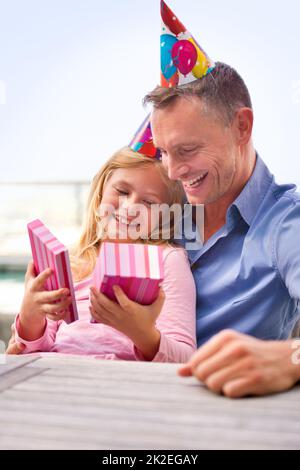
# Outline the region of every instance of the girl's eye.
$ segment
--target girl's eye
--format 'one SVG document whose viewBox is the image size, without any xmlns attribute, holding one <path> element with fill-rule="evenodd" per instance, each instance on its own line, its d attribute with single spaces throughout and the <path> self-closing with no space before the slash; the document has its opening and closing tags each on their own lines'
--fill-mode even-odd
<svg viewBox="0 0 300 470">
<path fill-rule="evenodd" d="M 151 206 L 157 203 L 154 203 L 156 202 L 144 200 L 143 202 L 148 206 Z"/>
<path fill-rule="evenodd" d="M 128 195 L 128 192 L 120 189 L 119 188 L 115 188 L 117 192 L 121 195 Z"/>
</svg>

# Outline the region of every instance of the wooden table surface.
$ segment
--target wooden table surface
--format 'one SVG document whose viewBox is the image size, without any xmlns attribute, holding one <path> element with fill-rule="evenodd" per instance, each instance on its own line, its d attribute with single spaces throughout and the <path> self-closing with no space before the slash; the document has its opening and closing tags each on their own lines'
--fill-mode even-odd
<svg viewBox="0 0 300 470">
<path fill-rule="evenodd" d="M 42 354 L 38 356 L 9 356 L 5 365 L 0 365 L 0 449 L 198 449 L 300 449 L 300 386 L 286 393 L 267 397 L 233 400 L 214 395 L 192 378 L 184 379 L 176 375 L 177 366 L 173 364 L 103 361 L 89 357 L 70 356 L 58 354 Z"/>
</svg>

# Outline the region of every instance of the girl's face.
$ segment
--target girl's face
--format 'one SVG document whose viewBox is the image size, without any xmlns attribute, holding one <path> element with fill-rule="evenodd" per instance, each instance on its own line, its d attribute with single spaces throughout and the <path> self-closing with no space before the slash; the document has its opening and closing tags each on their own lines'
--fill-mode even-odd
<svg viewBox="0 0 300 470">
<path fill-rule="evenodd" d="M 158 220 L 151 220 L 151 206 L 155 204 L 169 203 L 168 199 L 168 191 L 164 183 L 156 166 L 154 164 L 137 168 L 119 169 L 115 169 L 105 184 L 99 210 L 101 219 L 105 227 L 106 237 L 110 240 L 118 239 L 118 241 L 131 242 L 139 238 L 147 238 L 150 234 L 154 227 L 158 227 Z"/>
</svg>

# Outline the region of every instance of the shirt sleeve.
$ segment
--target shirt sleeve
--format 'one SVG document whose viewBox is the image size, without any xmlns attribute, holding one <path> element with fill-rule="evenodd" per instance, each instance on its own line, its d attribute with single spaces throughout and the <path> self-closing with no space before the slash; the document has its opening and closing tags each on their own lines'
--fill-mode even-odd
<svg viewBox="0 0 300 470">
<path fill-rule="evenodd" d="M 276 232 L 275 230 L 274 245 L 275 262 L 279 274 L 288 291 L 291 298 L 295 300 L 300 300 L 300 245 L 299 241 L 300 233 L 300 201 L 294 201 L 292 206 L 285 214 L 278 225 Z"/>
<path fill-rule="evenodd" d="M 193 277 L 185 250 L 181 248 L 166 250 L 166 255 L 164 259 L 164 279 L 162 286 L 165 293 L 165 301 L 156 325 L 161 334 L 161 339 L 159 349 L 152 362 L 164 362 L 183 363 L 187 361 L 196 349 L 196 290 Z M 135 355 L 138 360 L 146 360 L 140 352 L 135 347 Z"/>
<path fill-rule="evenodd" d="M 50 352 L 55 342 L 56 334 L 63 320 L 57 322 L 50 320 L 46 318 L 46 324 L 44 332 L 42 336 L 36 340 L 32 341 L 27 341 L 22 338 L 19 334 L 19 315 L 16 316 L 14 327 L 15 325 L 15 340 L 25 345 L 25 349 L 22 352 L 22 354 L 26 354 L 36 352 Z"/>
</svg>

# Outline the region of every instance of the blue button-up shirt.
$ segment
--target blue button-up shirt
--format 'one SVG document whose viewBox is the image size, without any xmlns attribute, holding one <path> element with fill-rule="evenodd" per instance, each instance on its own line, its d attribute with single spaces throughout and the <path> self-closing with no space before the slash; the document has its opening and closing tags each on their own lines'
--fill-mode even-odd
<svg viewBox="0 0 300 470">
<path fill-rule="evenodd" d="M 288 337 L 300 314 L 300 194 L 296 192 L 295 185 L 278 185 L 261 158 L 257 156 L 255 169 L 250 179 L 238 197 L 227 210 L 225 225 L 212 236 L 199 250 L 188 251 L 197 291 L 197 341 L 199 346 L 221 330 L 229 328 L 263 339 L 284 339 Z"/>
</svg>

